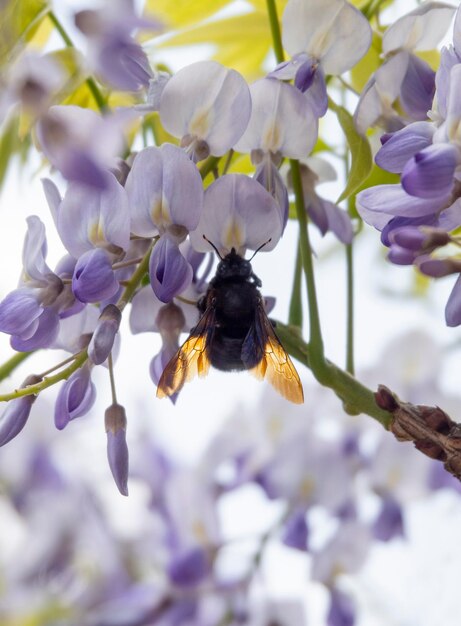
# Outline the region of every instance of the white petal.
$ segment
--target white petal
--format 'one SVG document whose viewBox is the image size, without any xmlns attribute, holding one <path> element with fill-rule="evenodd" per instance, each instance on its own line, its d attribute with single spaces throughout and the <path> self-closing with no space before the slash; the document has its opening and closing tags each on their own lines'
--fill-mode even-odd
<svg viewBox="0 0 461 626">
<path fill-rule="evenodd" d="M 371 43 L 372 35 L 370 25 L 361 12 L 344 0 L 288 0 L 282 19 L 283 29 L 283 44 L 285 48 L 292 56 L 301 52 L 305 52 L 320 61 L 326 74 L 338 75 L 353 67 L 367 51 Z"/>
<path fill-rule="evenodd" d="M 184 68 L 169 80 L 163 91 L 160 102 L 160 115 L 162 123 L 166 130 L 176 137 L 181 138 L 188 135 L 207 142 L 212 155 L 221 156 L 237 142 L 246 128 L 251 112 L 251 99 L 248 87 L 242 76 L 234 70 L 229 69 L 214 61 L 200 61 Z"/>
<path fill-rule="evenodd" d="M 285 156 L 296 159 L 305 157 L 309 154 L 316 142 L 318 128 L 316 119 L 306 99 L 301 92 L 291 85 L 275 79 L 267 78 L 255 82 L 251 85 L 250 90 L 252 101 L 252 114 L 246 130 L 242 137 L 235 146 L 236 151 L 249 152 L 256 149 L 274 153 L 279 152 Z"/>
<path fill-rule="evenodd" d="M 430 50 L 435 48 L 445 34 L 455 11 L 455 6 L 443 3 L 431 2 L 422 5 L 401 18 L 388 28 L 383 37 L 382 48 L 385 55 L 395 50 L 404 49 L 409 51 L 424 50 Z"/>
</svg>

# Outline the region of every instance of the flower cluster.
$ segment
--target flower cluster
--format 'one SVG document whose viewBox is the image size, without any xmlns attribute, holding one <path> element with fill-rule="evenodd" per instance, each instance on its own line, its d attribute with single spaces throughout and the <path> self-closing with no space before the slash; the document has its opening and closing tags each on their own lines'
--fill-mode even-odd
<svg viewBox="0 0 461 626">
<path fill-rule="evenodd" d="M 362 191 L 357 197 L 357 208 L 364 220 L 382 232 L 381 241 L 389 248 L 389 260 L 397 264 L 408 265 L 415 264 L 423 274 L 436 278 L 460 272 L 458 260 L 450 256 L 446 245 L 459 246 L 457 237 L 449 234 L 461 225 L 459 182 L 459 165 L 461 161 L 459 130 L 460 115 L 459 92 L 461 81 L 461 41 L 460 37 L 461 13 L 458 8 L 454 24 L 453 45 L 442 50 L 440 66 L 435 77 L 436 90 L 432 107 L 426 120 L 413 122 L 394 132 L 381 136 L 381 146 L 376 155 L 376 163 L 385 170 L 400 175 L 400 184 L 380 185 Z M 461 322 L 461 280 L 458 279 L 449 298 L 446 308 L 446 321 L 448 326 L 458 326 Z M 430 12 L 419 12 L 420 16 L 426 17 Z M 445 8 L 436 8 L 432 10 L 450 11 Z M 423 29 L 420 40 L 425 40 Z"/>
<path fill-rule="evenodd" d="M 53 104 L 59 83 L 59 71 L 50 69 L 47 77 L 45 61 L 37 63 L 35 81 L 43 94 L 33 114 L 38 147 L 67 182 L 66 188 L 46 177 L 42 184 L 55 225 L 66 253 L 53 271 L 46 263 L 47 245 L 44 225 L 38 216 L 30 216 L 23 251 L 23 270 L 18 287 L 0 302 L 0 331 L 9 334 L 15 351 L 33 351 L 40 348 L 63 348 L 72 353 L 67 381 L 61 386 L 55 406 L 55 423 L 58 430 L 90 410 L 97 396 L 91 369 L 104 363 L 112 372 L 123 308 L 130 302 L 132 332 L 157 331 L 162 337 L 162 349 L 152 358 L 150 374 L 157 384 L 164 368 L 179 348 L 179 335 L 194 326 L 198 317 L 196 303 L 206 291 L 210 267 L 199 273 L 206 254 L 216 250 L 223 259 L 233 249 L 243 257 L 247 249 L 270 251 L 276 246 L 287 224 L 289 211 L 288 186 L 279 170 L 284 159 L 306 159 L 317 141 L 318 118 L 326 112 L 326 74 L 343 74 L 364 55 L 371 41 L 370 25 L 360 12 L 344 0 L 330 0 L 326 19 L 320 17 L 320 0 L 290 0 L 283 15 L 284 40 L 294 59 L 250 86 L 238 72 L 214 61 L 200 61 L 185 67 L 172 76 L 151 69 L 142 47 L 131 37 L 133 29 L 158 29 L 158 22 L 137 18 L 129 1 L 76 14 L 75 23 L 88 40 L 88 63 L 99 79 L 120 90 L 140 93 L 146 103 L 100 114 L 76 105 Z M 314 192 L 318 176 L 307 160 L 301 168 L 307 212 L 323 234 L 330 230 L 343 242 L 350 243 L 353 231 L 348 214 Z M 127 494 L 126 416 L 115 397 L 106 414 L 109 463 L 120 492 Z M 142 123 L 156 110 L 164 131 L 179 142 L 147 146 L 121 158 L 132 126 Z M 35 395 L 14 398 L 1 422 L 1 445 L 6 443 L 24 427 Z M 228 154 L 228 166 L 234 152 L 250 153 L 255 176 L 218 170 L 218 158 Z M 25 88 L 19 89 L 16 78 L 5 101 L 12 108 L 19 96 L 27 103 Z M 208 163 L 214 164 L 216 181 L 202 185 Z M 33 378 L 39 388 L 45 375 Z M 285 81 L 295 71 L 294 84 Z"/>
</svg>

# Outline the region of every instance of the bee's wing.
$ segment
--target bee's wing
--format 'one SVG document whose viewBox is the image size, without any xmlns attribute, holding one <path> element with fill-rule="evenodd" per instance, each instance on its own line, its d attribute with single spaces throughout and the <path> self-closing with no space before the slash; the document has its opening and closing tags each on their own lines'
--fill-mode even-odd
<svg viewBox="0 0 461 626">
<path fill-rule="evenodd" d="M 304 402 L 303 388 L 298 374 L 289 356 L 281 344 L 265 311 L 261 300 L 257 307 L 254 324 L 249 331 L 242 348 L 242 360 L 251 364 L 261 357 L 256 367 L 251 365 L 249 371 L 259 379 L 267 378 L 277 392 L 287 399 L 295 403 L 300 404 Z"/>
<path fill-rule="evenodd" d="M 207 348 L 214 332 L 215 312 L 214 304 L 210 304 L 207 308 L 196 326 L 173 358 L 169 361 L 164 370 L 159 381 L 157 391 L 157 397 L 161 398 L 172 395 L 180 391 L 185 383 L 197 375 L 203 377 L 207 375 L 210 367 L 210 361 L 207 352 Z"/>
</svg>

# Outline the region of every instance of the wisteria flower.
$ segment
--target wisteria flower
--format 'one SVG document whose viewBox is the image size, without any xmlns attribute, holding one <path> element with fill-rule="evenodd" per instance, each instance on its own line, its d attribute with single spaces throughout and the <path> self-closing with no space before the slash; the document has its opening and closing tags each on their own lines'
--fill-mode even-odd
<svg viewBox="0 0 461 626">
<path fill-rule="evenodd" d="M 294 78 L 295 86 L 306 95 L 317 117 L 323 116 L 326 112 L 328 105 L 325 79 L 325 75 L 340 75 L 353 67 L 366 53 L 371 43 L 372 34 L 369 23 L 359 10 L 345 0 L 289 0 L 285 8 L 282 18 L 283 46 L 292 57 L 290 61 L 280 64 L 270 75 L 283 80 Z"/>
<path fill-rule="evenodd" d="M 136 156 L 126 182 L 131 214 L 131 231 L 136 235 L 145 237 L 160 236 L 150 256 L 149 270 L 152 288 L 159 299 L 164 302 L 168 302 L 191 284 L 194 270 L 181 253 L 179 246 L 187 237 L 188 232 L 196 228 L 202 211 L 203 199 L 202 181 L 196 166 L 181 149 L 171 144 L 165 144 L 160 148 L 146 148 Z"/>
<path fill-rule="evenodd" d="M 206 252 L 212 250 L 212 246 L 205 240 L 204 235 L 219 251 L 221 256 L 225 256 L 234 248 L 238 254 L 244 255 L 246 249 L 255 250 L 264 245 L 264 250 L 268 251 L 274 248 L 281 236 L 284 224 L 279 205 L 269 193 L 255 180 L 240 174 L 229 174 L 221 177 L 209 186 L 205 192 L 203 212 L 197 227 L 190 235 L 192 245 L 197 251 Z"/>
<path fill-rule="evenodd" d="M 68 181 L 75 181 L 101 189 L 105 189 L 108 184 L 108 169 L 115 164 L 115 158 L 123 148 L 124 142 L 122 129 L 127 119 L 131 118 L 132 114 L 126 112 L 108 117 L 102 117 L 90 109 L 86 109 L 68 104 L 67 106 L 52 106 L 39 120 L 36 127 L 37 136 L 41 149 L 50 162 Z"/>
<path fill-rule="evenodd" d="M 234 70 L 229 69 L 214 61 L 199 61 L 182 69 L 167 82 L 161 95 L 159 112 L 162 123 L 166 130 L 174 136 L 181 139 L 181 144 L 196 162 L 210 155 L 221 156 L 234 146 L 245 130 L 251 114 L 251 98 L 248 86 L 242 76 Z"/>
<path fill-rule="evenodd" d="M 435 73 L 425 61 L 414 53 L 434 49 L 443 37 L 452 19 L 455 9 L 452 5 L 435 2 L 427 2 L 400 18 L 385 31 L 382 42 L 382 50 L 385 60 L 366 85 L 358 103 L 355 114 L 355 122 L 359 132 L 364 133 L 370 127 L 378 123 L 384 125 L 387 130 L 396 130 L 408 121 L 425 120 L 432 105 L 435 89 Z M 392 106 L 398 98 L 407 119 L 402 118 Z"/>
<path fill-rule="evenodd" d="M 152 73 L 147 56 L 140 45 L 134 39 L 131 34 L 134 29 L 153 30 L 160 30 L 161 26 L 159 22 L 138 17 L 134 11 L 133 1 L 118 0 L 105 3 L 101 9 L 86 9 L 78 12 L 75 16 L 75 24 L 83 34 L 87 36 L 89 46 L 88 55 L 90 65 L 99 76 L 111 85 L 119 89 L 129 91 L 137 91 L 148 86 Z"/>
</svg>

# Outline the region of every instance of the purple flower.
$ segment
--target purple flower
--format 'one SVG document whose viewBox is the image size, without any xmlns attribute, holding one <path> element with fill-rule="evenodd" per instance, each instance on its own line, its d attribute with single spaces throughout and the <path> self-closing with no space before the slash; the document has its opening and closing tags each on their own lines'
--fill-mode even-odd
<svg viewBox="0 0 461 626">
<path fill-rule="evenodd" d="M 90 410 L 94 403 L 96 398 L 96 389 L 90 378 L 91 370 L 90 364 L 86 363 L 80 369 L 73 373 L 67 381 L 60 388 L 56 402 L 54 415 L 56 427 L 61 431 L 69 422 L 69 421 L 84 415 Z"/>
<path fill-rule="evenodd" d="M 282 63 L 269 75 L 284 80 L 294 78 L 296 87 L 305 93 L 317 117 L 323 116 L 326 112 L 328 104 L 325 79 L 325 75 L 340 75 L 353 67 L 366 53 L 371 43 L 372 34 L 370 26 L 360 11 L 344 0 L 288 0 L 282 17 L 283 35 L 283 46 L 292 56 L 291 61 Z"/>
<path fill-rule="evenodd" d="M 142 48 L 130 34 L 136 28 L 159 30 L 160 24 L 152 20 L 141 19 L 135 15 L 132 1 L 113 1 L 104 5 L 101 9 L 95 10 L 88 9 L 78 12 L 75 16 L 75 24 L 83 34 L 87 37 L 89 45 L 88 55 L 90 64 L 101 78 L 117 89 L 128 91 L 137 91 L 148 86 L 152 73 L 147 57 Z"/>
<path fill-rule="evenodd" d="M 123 149 L 124 139 L 121 131 L 123 124 L 133 115 L 126 112 L 104 118 L 91 110 L 71 105 L 64 106 L 53 106 L 41 117 L 36 126 L 37 136 L 41 148 L 53 166 L 57 168 L 67 180 L 85 184 L 98 189 L 106 189 L 108 182 L 108 170 L 114 163 L 116 155 Z"/>
<path fill-rule="evenodd" d="M 306 519 L 306 512 L 303 508 L 294 512 L 287 520 L 283 529 L 282 538 L 283 543 L 288 546 L 305 552 L 308 548 L 309 531 Z"/>
</svg>

